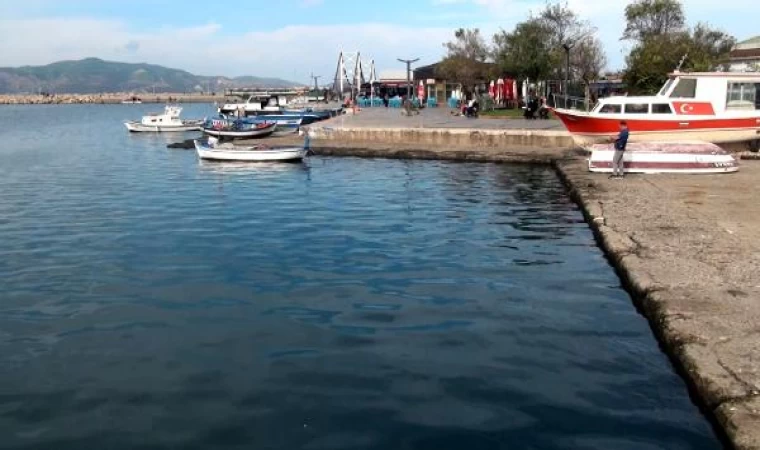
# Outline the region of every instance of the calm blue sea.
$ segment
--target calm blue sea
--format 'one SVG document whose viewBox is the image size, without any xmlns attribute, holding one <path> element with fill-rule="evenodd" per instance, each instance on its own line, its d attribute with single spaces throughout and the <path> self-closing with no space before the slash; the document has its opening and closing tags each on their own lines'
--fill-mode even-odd
<svg viewBox="0 0 760 450">
<path fill-rule="evenodd" d="M 0 106 L 0 449 L 390 449 L 472 450 L 501 449 L 715 449 L 721 446 L 688 394 L 592 238 L 592 234 L 551 169 L 532 166 L 314 157 L 299 165 L 200 164 L 192 151 L 166 149 L 178 136 L 129 135 L 121 122 L 157 108 L 153 105 Z M 213 115 L 212 105 L 187 105 L 185 117 Z"/>
</svg>

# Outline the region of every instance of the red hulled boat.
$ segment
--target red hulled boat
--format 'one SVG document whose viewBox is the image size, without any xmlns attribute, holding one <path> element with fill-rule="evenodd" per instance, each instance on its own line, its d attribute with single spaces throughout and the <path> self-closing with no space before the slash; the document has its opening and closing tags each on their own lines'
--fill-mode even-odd
<svg viewBox="0 0 760 450">
<path fill-rule="evenodd" d="M 701 73 L 686 73 L 674 72 L 657 95 L 636 97 L 621 96 L 604 98 L 589 112 L 558 108 L 553 111 L 560 119 L 578 145 L 585 146 L 607 141 L 618 133 L 620 121 L 626 121 L 630 129 L 630 142 L 696 140 L 714 143 L 749 142 L 756 148 L 760 143 L 760 73 L 717 72 Z"/>
</svg>

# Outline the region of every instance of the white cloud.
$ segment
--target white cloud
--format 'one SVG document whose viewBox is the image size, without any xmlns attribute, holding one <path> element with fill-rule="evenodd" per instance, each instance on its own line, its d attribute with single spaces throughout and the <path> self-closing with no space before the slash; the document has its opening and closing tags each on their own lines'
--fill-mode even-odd
<svg viewBox="0 0 760 450">
<path fill-rule="evenodd" d="M 0 0 L 0 63 L 5 66 L 44 64 L 64 59 L 77 59 L 91 56 L 127 62 L 150 62 L 183 69 L 200 74 L 276 76 L 306 82 L 311 72 L 322 76 L 321 81 L 332 79 L 339 51 L 362 51 L 365 60 L 375 58 L 379 70 L 401 68 L 396 58 L 421 58 L 420 65 L 436 62 L 443 56 L 443 43 L 453 38 L 453 30 L 459 27 L 480 28 L 486 39 L 501 28 L 508 29 L 544 7 L 544 0 L 428 0 L 428 5 L 436 5 L 414 25 L 400 25 L 385 23 L 366 23 L 335 25 L 291 25 L 268 31 L 253 31 L 234 34 L 215 23 L 181 27 L 166 27 L 148 31 L 136 31 L 122 20 L 85 18 L 19 18 L 19 14 L 2 14 L 9 6 Z M 624 9 L 630 0 L 568 0 L 570 7 L 598 28 L 598 34 L 605 46 L 611 68 L 622 68 L 627 44 L 619 40 L 624 27 Z M 706 21 L 731 33 L 741 40 L 759 32 L 751 14 L 741 14 L 756 10 L 756 0 L 732 0 L 731 9 L 711 0 L 682 0 L 689 24 Z M 34 5 L 38 14 L 46 0 L 26 0 L 25 4 Z M 325 4 L 324 0 L 301 0 L 302 5 Z"/>
<path fill-rule="evenodd" d="M 269 31 L 255 31 L 233 36 L 223 33 L 218 23 L 183 28 L 167 27 L 151 32 L 133 32 L 123 22 L 112 20 L 80 19 L 32 19 L 27 20 L 0 20 L 0 60 L 7 66 L 47 64 L 54 61 L 95 56 L 105 59 L 129 62 L 149 62 L 187 70 L 197 74 L 277 76 L 306 82 L 311 72 L 322 76 L 322 81 L 333 78 L 339 51 L 361 51 L 364 60 L 375 59 L 378 70 L 398 67 L 397 57 L 421 57 L 420 65 L 436 62 L 443 53 L 442 43 L 451 36 L 451 28 L 409 27 L 379 23 L 375 24 L 320 26 L 289 26 Z"/>
</svg>

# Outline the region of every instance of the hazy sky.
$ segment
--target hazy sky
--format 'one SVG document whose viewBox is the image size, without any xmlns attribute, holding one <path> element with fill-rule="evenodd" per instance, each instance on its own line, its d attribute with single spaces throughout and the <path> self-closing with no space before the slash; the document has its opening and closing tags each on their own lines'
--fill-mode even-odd
<svg viewBox="0 0 760 450">
<path fill-rule="evenodd" d="M 333 76 L 339 51 L 361 51 L 364 60 L 375 59 L 378 70 L 403 68 L 395 59 L 421 57 L 420 65 L 437 62 L 443 54 L 443 43 L 451 38 L 457 27 L 479 27 L 488 38 L 500 28 L 508 29 L 545 5 L 543 0 L 239 0 L 232 1 L 155 0 L 1 0 L 0 5 L 0 66 L 37 65 L 65 59 L 76 59 L 93 56 L 116 61 L 156 63 L 205 75 L 245 75 L 274 76 L 307 83 L 311 71 L 328 79 Z M 683 0 L 689 24 L 706 21 L 731 33 L 741 40 L 760 34 L 757 18 L 758 0 Z M 595 26 L 606 47 L 610 69 L 623 67 L 626 44 L 618 40 L 624 27 L 623 12 L 627 0 L 570 0 L 569 5 Z"/>
</svg>

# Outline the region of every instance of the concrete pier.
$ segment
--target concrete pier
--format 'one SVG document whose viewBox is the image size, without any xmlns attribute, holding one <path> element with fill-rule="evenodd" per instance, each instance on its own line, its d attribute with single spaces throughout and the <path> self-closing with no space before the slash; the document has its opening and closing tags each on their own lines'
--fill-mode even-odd
<svg viewBox="0 0 760 450">
<path fill-rule="evenodd" d="M 705 408 L 718 422 L 736 449 L 760 449 L 760 270 L 760 241 L 757 237 L 760 227 L 760 207 L 754 194 L 754 186 L 760 174 L 760 162 L 744 161 L 738 173 L 727 175 L 631 175 L 620 181 L 589 173 L 583 161 L 577 159 L 558 162 L 557 167 L 609 257 L 666 351 L 694 390 Z"/>
</svg>

